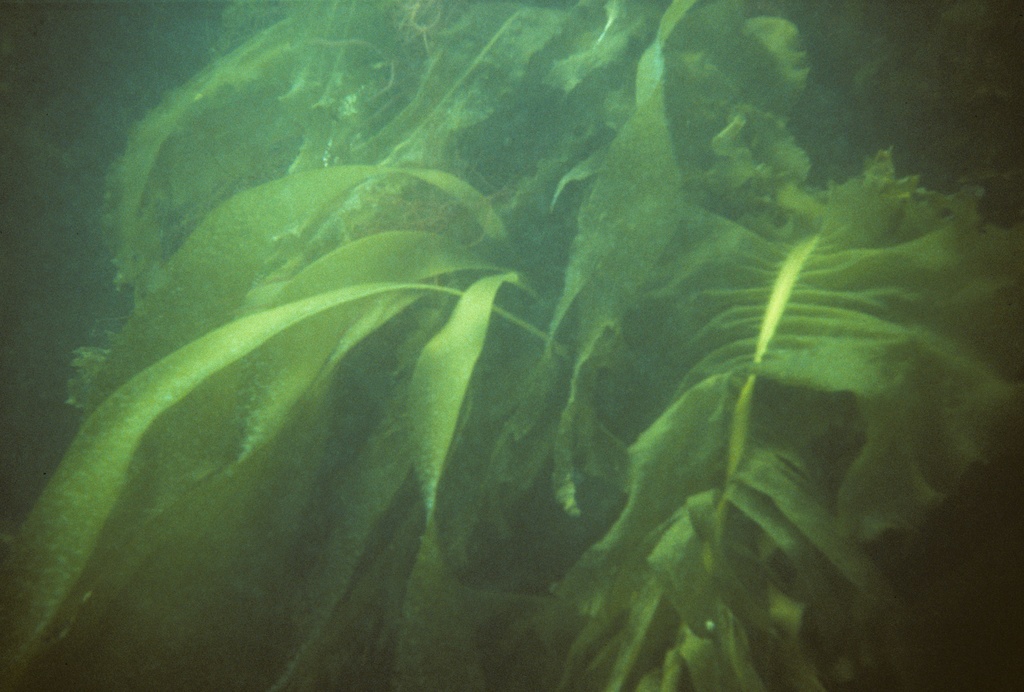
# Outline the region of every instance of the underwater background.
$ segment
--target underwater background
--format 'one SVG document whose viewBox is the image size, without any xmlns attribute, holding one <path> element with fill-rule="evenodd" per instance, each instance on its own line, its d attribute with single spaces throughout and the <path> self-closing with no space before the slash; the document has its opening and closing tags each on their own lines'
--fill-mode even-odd
<svg viewBox="0 0 1024 692">
<path fill-rule="evenodd" d="M 1024 618 L 1024 474 L 1020 468 L 1024 391 L 1024 48 L 1024 12 L 1011 0 L 884 3 L 867 0 L 549 0 L 327 0 L 312 2 L 11 2 L 0 5 L 0 296 L 0 689 L 1020 689 L 1024 676 L 1017 645 Z"/>
</svg>

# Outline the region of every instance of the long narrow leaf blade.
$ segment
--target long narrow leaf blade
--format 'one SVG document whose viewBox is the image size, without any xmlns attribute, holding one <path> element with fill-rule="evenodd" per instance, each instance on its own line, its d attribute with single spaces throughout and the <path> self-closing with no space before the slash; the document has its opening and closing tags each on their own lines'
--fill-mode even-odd
<svg viewBox="0 0 1024 692">
<path fill-rule="evenodd" d="M 445 326 L 425 346 L 418 360 L 410 383 L 409 406 L 411 427 L 417 451 L 416 465 L 422 485 L 428 520 L 432 519 L 438 485 L 443 471 L 472 374 L 483 346 L 496 294 L 502 283 L 514 280 L 515 274 L 502 274 L 481 278 L 466 290 Z"/>
</svg>

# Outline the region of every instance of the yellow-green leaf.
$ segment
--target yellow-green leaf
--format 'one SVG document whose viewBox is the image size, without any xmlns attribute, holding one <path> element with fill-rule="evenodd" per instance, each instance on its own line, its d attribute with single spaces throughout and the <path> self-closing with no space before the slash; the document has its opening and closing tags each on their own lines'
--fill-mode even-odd
<svg viewBox="0 0 1024 692">
<path fill-rule="evenodd" d="M 0 575 L 0 629 L 3 633 L 0 648 L 8 657 L 0 663 L 0 677 L 15 680 L 41 644 L 69 592 L 84 569 L 105 522 L 125 484 L 130 463 L 143 436 L 157 418 L 208 379 L 286 329 L 333 308 L 379 294 L 432 289 L 423 285 L 391 283 L 362 285 L 336 290 L 242 317 L 187 344 L 146 369 L 124 384 L 89 416 L 54 476 L 29 516 Z"/>
<path fill-rule="evenodd" d="M 496 293 L 503 283 L 516 280 L 514 273 L 481 278 L 466 290 L 445 326 L 425 346 L 418 360 L 410 383 L 409 412 L 414 445 L 417 451 L 416 466 L 420 477 L 429 522 L 432 517 L 438 486 L 452 442 L 471 376 L 483 347 Z"/>
</svg>

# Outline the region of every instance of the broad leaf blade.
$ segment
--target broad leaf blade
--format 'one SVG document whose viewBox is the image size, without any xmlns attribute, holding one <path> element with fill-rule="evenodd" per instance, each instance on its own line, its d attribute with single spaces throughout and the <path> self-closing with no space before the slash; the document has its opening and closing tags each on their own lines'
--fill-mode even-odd
<svg viewBox="0 0 1024 692">
<path fill-rule="evenodd" d="M 3 676 L 14 680 L 38 649 L 68 593 L 84 569 L 104 523 L 122 491 L 133 456 L 144 435 L 156 419 L 213 375 L 239 360 L 282 331 L 333 308 L 375 295 L 425 289 L 411 284 L 369 284 L 332 291 L 240 318 L 195 340 L 135 376 L 98 407 L 88 419 L 27 520 L 3 569 L 4 592 L 0 593 L 5 637 L 0 650 L 9 655 L 2 663 Z"/>
</svg>

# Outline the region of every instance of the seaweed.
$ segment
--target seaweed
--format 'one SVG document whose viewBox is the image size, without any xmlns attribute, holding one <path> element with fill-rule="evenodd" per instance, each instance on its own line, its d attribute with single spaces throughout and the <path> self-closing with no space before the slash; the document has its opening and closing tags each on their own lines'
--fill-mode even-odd
<svg viewBox="0 0 1024 692">
<path fill-rule="evenodd" d="M 873 689 L 914 686 L 918 670 L 900 571 L 915 561 L 910 541 L 996 452 L 1021 416 L 1021 235 L 983 222 L 969 194 L 940 194 L 897 174 L 890 151 L 869 159 L 861 175 L 821 190 L 807 183 L 810 160 L 786 125 L 808 74 L 795 23 L 754 15 L 740 0 L 586 1 L 545 8 L 516 3 L 457 3 L 430 20 L 394 3 L 326 2 L 307 14 L 298 9 L 220 58 L 140 123 L 110 181 L 112 251 L 124 282 L 136 286 L 135 311 L 105 352 L 85 350 L 75 398 L 87 419 L 0 567 L 0 689 L 48 687 L 326 689 L 352 684 L 411 689 Z M 507 143 L 510 121 L 533 122 L 540 145 Z M 431 36 L 399 48 L 402 19 Z M 550 101 L 542 121 L 523 110 Z"/>
</svg>

